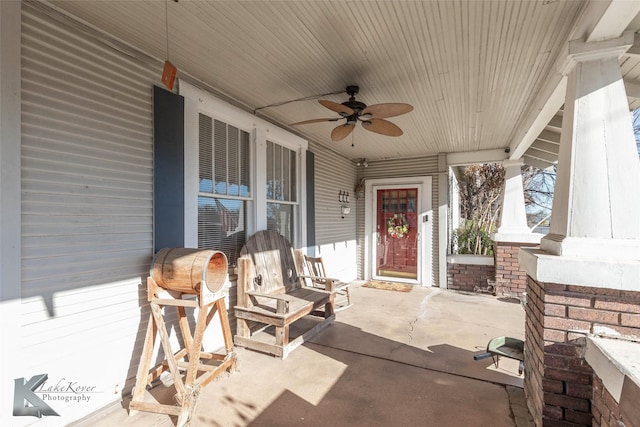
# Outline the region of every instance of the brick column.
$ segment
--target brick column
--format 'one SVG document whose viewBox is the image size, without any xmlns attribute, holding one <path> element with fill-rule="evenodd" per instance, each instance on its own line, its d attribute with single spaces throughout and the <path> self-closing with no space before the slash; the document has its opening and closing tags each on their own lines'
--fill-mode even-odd
<svg viewBox="0 0 640 427">
<path fill-rule="evenodd" d="M 532 233 L 527 225 L 523 184 L 521 172 L 522 159 L 518 160 L 505 160 L 503 164 L 505 168 L 505 179 L 502 203 L 500 226 L 494 236 L 495 278 L 498 294 L 505 294 L 520 298 L 526 287 L 526 274 L 519 266 L 518 255 L 520 247 L 539 247 L 540 240 L 543 235 Z"/>
<path fill-rule="evenodd" d="M 587 43 L 577 40 L 570 43 L 566 71 L 567 89 L 550 232 L 540 241 L 540 250 L 520 249 L 519 264 L 528 275 L 525 344 L 525 389 L 530 410 L 538 426 L 592 426 L 591 399 L 593 393 L 593 372 L 582 356 L 587 336 L 603 326 L 623 334 L 639 335 L 640 331 L 635 322 L 640 311 L 640 221 L 637 213 L 640 208 L 640 170 L 628 105 L 618 59 L 633 43 L 633 33 L 626 33 L 618 39 Z"/>
<path fill-rule="evenodd" d="M 518 257 L 519 251 L 521 247 L 531 247 L 538 248 L 540 244 L 516 242 L 494 241 L 495 271 L 495 281 L 498 288 L 498 294 L 506 293 L 519 299 L 526 290 L 527 278 L 526 272 L 521 269 Z"/>
<path fill-rule="evenodd" d="M 527 292 L 525 343 L 525 388 L 529 409 L 537 425 L 550 426 L 582 426 L 601 425 L 602 417 L 601 408 L 592 408 L 591 401 L 594 395 L 594 378 L 592 369 L 583 358 L 586 334 L 605 328 L 626 335 L 640 336 L 640 292 L 604 288 L 575 286 L 540 282 L 528 277 Z"/>
</svg>

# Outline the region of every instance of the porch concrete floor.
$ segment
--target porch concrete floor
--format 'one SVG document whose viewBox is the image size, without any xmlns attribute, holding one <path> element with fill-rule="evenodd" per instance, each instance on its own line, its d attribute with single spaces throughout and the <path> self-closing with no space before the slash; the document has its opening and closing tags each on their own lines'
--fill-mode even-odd
<svg viewBox="0 0 640 427">
<path fill-rule="evenodd" d="M 475 362 L 473 355 L 482 352 L 491 338 L 504 335 L 524 339 L 524 311 L 518 302 L 491 296 L 417 287 L 407 293 L 366 288 L 358 281 L 351 285 L 352 307 L 337 313 L 335 323 L 295 350 L 285 360 L 244 349 L 237 349 L 238 363 L 236 372 L 222 376 L 201 390 L 200 398 L 190 426 L 438 426 L 532 426 L 533 422 L 527 410 L 522 389 L 523 377 L 518 375 L 518 361 L 503 358 L 495 369 L 491 358 Z M 116 426 L 174 426 L 177 418 L 144 412 L 128 417 L 129 399 L 78 422 L 76 426 L 107 427 Z M 146 397 L 167 403 L 172 401 L 173 387 L 157 386 Z"/>
</svg>

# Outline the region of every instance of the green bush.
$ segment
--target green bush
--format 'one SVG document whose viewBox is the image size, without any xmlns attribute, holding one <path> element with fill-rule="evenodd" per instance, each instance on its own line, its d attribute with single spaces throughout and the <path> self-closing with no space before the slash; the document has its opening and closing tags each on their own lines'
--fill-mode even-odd
<svg viewBox="0 0 640 427">
<path fill-rule="evenodd" d="M 493 241 L 490 235 L 495 231 L 485 225 L 481 225 L 476 221 L 466 220 L 462 226 L 454 231 L 452 240 L 455 252 L 459 254 L 493 255 Z"/>
</svg>

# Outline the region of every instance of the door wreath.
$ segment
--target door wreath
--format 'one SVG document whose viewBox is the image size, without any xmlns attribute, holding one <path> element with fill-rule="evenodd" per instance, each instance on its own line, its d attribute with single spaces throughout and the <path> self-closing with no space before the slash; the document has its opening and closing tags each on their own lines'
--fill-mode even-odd
<svg viewBox="0 0 640 427">
<path fill-rule="evenodd" d="M 409 229 L 409 225 L 407 220 L 403 213 L 398 214 L 394 214 L 387 222 L 387 228 L 388 234 L 391 238 L 395 238 L 399 239 L 404 237 L 408 233 Z"/>
</svg>

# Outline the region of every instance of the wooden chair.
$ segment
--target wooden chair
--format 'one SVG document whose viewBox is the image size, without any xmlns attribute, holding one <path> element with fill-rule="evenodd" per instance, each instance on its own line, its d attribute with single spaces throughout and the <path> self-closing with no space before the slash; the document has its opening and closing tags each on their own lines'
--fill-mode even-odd
<svg viewBox="0 0 640 427">
<path fill-rule="evenodd" d="M 343 310 L 351 306 L 349 287 L 349 283 L 342 282 L 338 279 L 328 277 L 322 257 L 315 257 L 304 255 L 304 262 L 308 275 L 309 276 L 302 276 L 309 281 L 311 286 L 318 288 L 325 289 L 330 288 L 336 291 L 335 311 Z"/>
<path fill-rule="evenodd" d="M 259 231 L 250 237 L 243 248 L 238 263 L 237 304 L 235 308 L 237 323 L 236 345 L 272 354 L 283 359 L 295 348 L 332 323 L 335 318 L 334 309 L 335 292 L 330 285 L 323 289 L 307 286 L 300 274 L 296 255 L 289 241 L 284 237 L 273 231 Z M 317 317 L 317 323 L 301 335 L 294 339 L 289 338 L 290 324 L 307 316 Z M 274 338 L 265 340 L 256 335 L 265 330 L 274 327 Z"/>
</svg>

